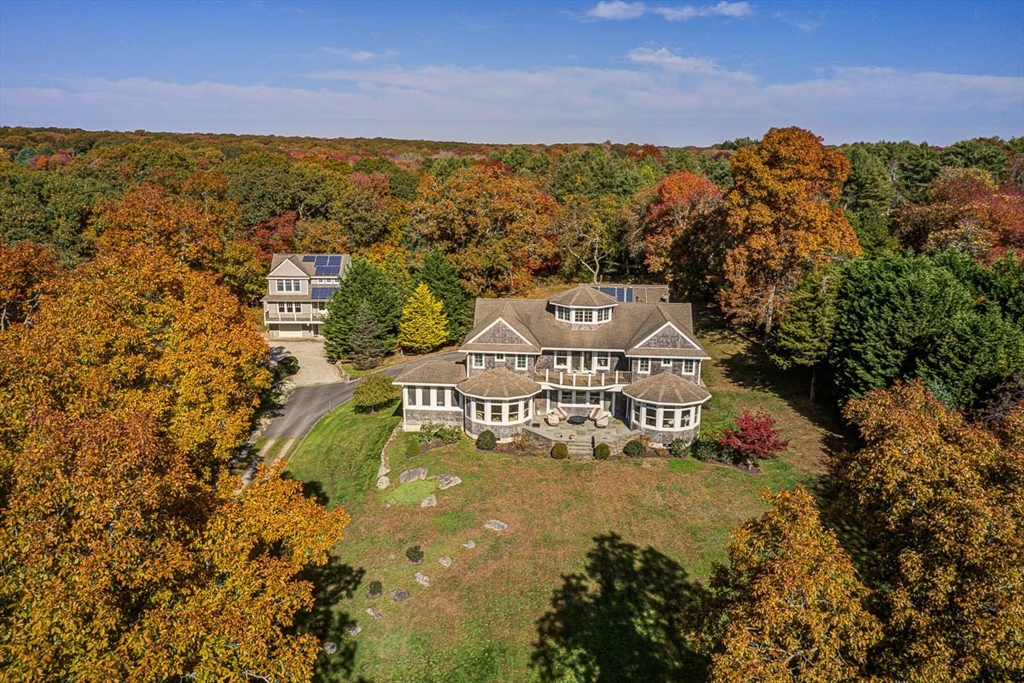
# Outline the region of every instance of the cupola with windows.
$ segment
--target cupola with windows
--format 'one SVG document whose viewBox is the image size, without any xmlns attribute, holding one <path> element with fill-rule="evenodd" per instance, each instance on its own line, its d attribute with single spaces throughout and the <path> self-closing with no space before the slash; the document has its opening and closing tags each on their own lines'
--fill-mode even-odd
<svg viewBox="0 0 1024 683">
<path fill-rule="evenodd" d="M 612 317 L 612 310 L 618 303 L 615 297 L 600 291 L 590 286 L 581 284 L 570 290 L 561 293 L 549 299 L 548 303 L 557 319 L 565 323 L 575 325 L 599 325 L 610 321 Z"/>
</svg>

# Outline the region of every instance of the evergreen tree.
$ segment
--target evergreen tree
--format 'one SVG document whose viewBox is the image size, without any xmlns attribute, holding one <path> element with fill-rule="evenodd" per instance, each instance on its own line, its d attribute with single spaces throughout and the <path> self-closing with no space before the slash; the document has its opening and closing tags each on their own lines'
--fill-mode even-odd
<svg viewBox="0 0 1024 683">
<path fill-rule="evenodd" d="M 381 327 L 380 333 L 386 348 L 390 348 L 393 344 L 401 311 L 401 305 L 394 287 L 379 266 L 363 259 L 354 259 L 339 287 L 327 304 L 328 315 L 324 322 L 325 350 L 329 359 L 348 357 L 353 351 L 353 328 L 356 317 L 364 302 L 368 304 L 374 318 Z"/>
<path fill-rule="evenodd" d="M 444 344 L 447 339 L 447 317 L 443 310 L 443 303 L 434 298 L 426 284 L 421 283 L 413 292 L 402 312 L 399 335 L 399 342 L 404 349 L 416 352 L 427 352 Z"/>
<path fill-rule="evenodd" d="M 840 279 L 839 269 L 835 267 L 822 267 L 810 272 L 792 294 L 778 326 L 769 338 L 769 356 L 782 369 L 787 369 L 794 365 L 811 368 L 810 400 L 814 401 L 816 368 L 826 357 L 833 338 L 837 316 L 836 305 Z"/>
<path fill-rule="evenodd" d="M 354 319 L 352 328 L 351 353 L 354 367 L 359 370 L 365 370 L 377 367 L 382 361 L 387 350 L 380 325 L 374 316 L 369 303 L 364 301 Z"/>
<path fill-rule="evenodd" d="M 859 145 L 844 151 L 851 164 L 851 173 L 842 190 L 841 200 L 845 207 L 847 217 L 856 234 L 863 250 L 869 255 L 876 253 L 889 245 L 891 238 L 889 227 L 889 211 L 895 196 L 895 189 L 882 160 Z"/>
<path fill-rule="evenodd" d="M 459 280 L 458 273 L 441 250 L 434 248 L 427 254 L 422 267 L 418 274 L 417 284 L 426 284 L 435 298 L 443 303 L 443 309 L 447 317 L 447 341 L 459 341 L 468 330 L 472 321 L 468 299 Z"/>
<path fill-rule="evenodd" d="M 926 143 L 911 149 L 898 165 L 900 198 L 903 204 L 923 202 L 927 197 L 929 185 L 938 174 L 940 168 L 939 155 L 935 149 Z"/>
</svg>

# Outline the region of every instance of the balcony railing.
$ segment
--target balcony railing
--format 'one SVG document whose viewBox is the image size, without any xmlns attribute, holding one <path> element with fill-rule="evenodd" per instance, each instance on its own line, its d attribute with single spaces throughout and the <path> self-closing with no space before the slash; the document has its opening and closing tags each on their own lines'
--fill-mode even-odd
<svg viewBox="0 0 1024 683">
<path fill-rule="evenodd" d="M 546 369 L 535 374 L 535 381 L 548 383 L 554 385 L 566 387 L 605 387 L 620 384 L 631 384 L 633 373 L 626 371 L 598 371 L 589 373 Z"/>
<path fill-rule="evenodd" d="M 304 312 L 283 312 L 264 310 L 264 322 L 322 322 L 322 311 Z"/>
</svg>

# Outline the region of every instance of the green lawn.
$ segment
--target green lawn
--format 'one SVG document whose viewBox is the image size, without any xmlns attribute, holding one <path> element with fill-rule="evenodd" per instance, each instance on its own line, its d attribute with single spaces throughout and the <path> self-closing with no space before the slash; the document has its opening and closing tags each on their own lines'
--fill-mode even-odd
<svg viewBox="0 0 1024 683">
<path fill-rule="evenodd" d="M 294 452 L 288 470 L 334 504 L 343 504 L 353 519 L 336 551 L 340 565 L 362 580 L 351 596 L 338 599 L 335 616 L 356 621 L 363 630 L 332 658 L 320 656 L 323 680 L 416 681 L 534 681 L 539 675 L 529 664 L 538 635 L 538 621 L 551 607 L 553 593 L 567 585 L 563 576 L 584 570 L 599 536 L 611 534 L 679 564 L 690 580 L 705 580 L 714 561 L 723 561 L 731 529 L 764 509 L 758 493 L 813 481 L 823 471 L 823 442 L 830 434 L 812 406 L 801 402 L 803 387 L 795 381 L 792 387 L 760 381 L 756 376 L 763 368 L 745 340 L 718 327 L 700 330 L 714 359 L 704 374 L 717 403 L 705 422 L 721 424 L 742 408 L 770 410 L 792 442 L 790 453 L 764 465 L 761 475 L 749 475 L 727 466 L 683 460 L 554 461 L 547 457 L 478 452 L 468 440 L 406 459 L 404 448 L 413 435 L 402 434 L 389 447 L 392 486 L 381 492 L 374 484 L 380 451 L 399 418 L 393 411 L 362 417 L 345 405 L 326 417 Z M 398 486 L 398 473 L 412 467 L 427 467 L 430 479 Z M 460 476 L 462 484 L 440 492 L 433 477 L 443 473 Z M 410 566 L 404 551 L 417 544 L 427 553 L 422 566 Z M 367 584 L 381 580 L 386 595 L 374 601 L 365 598 Z M 395 588 L 409 591 L 412 597 L 396 604 L 386 594 Z M 616 628 L 610 626 L 595 649 L 614 644 Z M 499 533 L 481 526 L 491 518 L 510 525 Z M 430 587 L 419 586 L 412 578 L 417 570 L 429 577 Z M 420 501 L 434 492 L 437 506 L 420 508 Z M 381 620 L 366 614 L 368 608 L 380 610 Z M 449 568 L 438 563 L 441 557 L 452 558 Z M 462 545 L 471 539 L 476 547 L 469 550 Z"/>
</svg>

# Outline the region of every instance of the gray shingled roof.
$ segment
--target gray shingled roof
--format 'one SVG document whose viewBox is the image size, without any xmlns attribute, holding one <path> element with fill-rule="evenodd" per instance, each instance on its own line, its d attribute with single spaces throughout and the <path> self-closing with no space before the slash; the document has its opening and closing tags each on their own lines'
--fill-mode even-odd
<svg viewBox="0 0 1024 683">
<path fill-rule="evenodd" d="M 701 403 L 709 398 L 710 394 L 707 390 L 688 380 L 667 372 L 653 375 L 625 387 L 623 391 L 627 396 L 640 401 L 659 404 L 682 405 Z"/>
<path fill-rule="evenodd" d="M 612 312 L 612 318 L 609 322 L 593 325 L 575 325 L 557 320 L 547 301 L 538 299 L 477 299 L 473 329 L 460 349 L 466 351 L 513 353 L 538 352 L 541 348 L 618 350 L 629 351 L 631 355 L 648 355 L 655 357 L 709 358 L 707 353 L 693 334 L 690 303 L 619 303 Z M 531 342 L 530 346 L 494 348 L 490 345 L 468 341 L 475 338 L 500 317 Z M 671 323 L 693 341 L 698 348 L 684 349 L 636 349 L 637 345 L 666 324 Z"/>
<path fill-rule="evenodd" d="M 503 368 L 496 368 L 459 382 L 458 389 L 465 395 L 480 398 L 515 398 L 535 395 L 541 391 L 541 387 L 536 383 L 522 376 Z"/>
<path fill-rule="evenodd" d="M 466 378 L 466 370 L 464 362 L 442 361 L 430 361 L 405 370 L 395 379 L 395 384 L 434 384 L 455 385 Z"/>
<path fill-rule="evenodd" d="M 550 303 L 573 307 L 599 307 L 616 306 L 618 302 L 615 297 L 599 291 L 588 285 L 580 284 L 574 288 L 549 298 Z"/>
<path fill-rule="evenodd" d="M 303 257 L 307 254 L 273 254 L 270 270 L 271 274 L 283 261 L 289 261 L 300 269 L 309 277 L 315 277 L 316 270 L 315 263 L 311 261 L 303 261 Z M 341 259 L 339 275 L 344 275 L 346 271 L 351 264 L 351 257 L 347 254 L 340 254 Z M 340 256 L 337 254 L 321 254 L 331 256 Z"/>
</svg>

